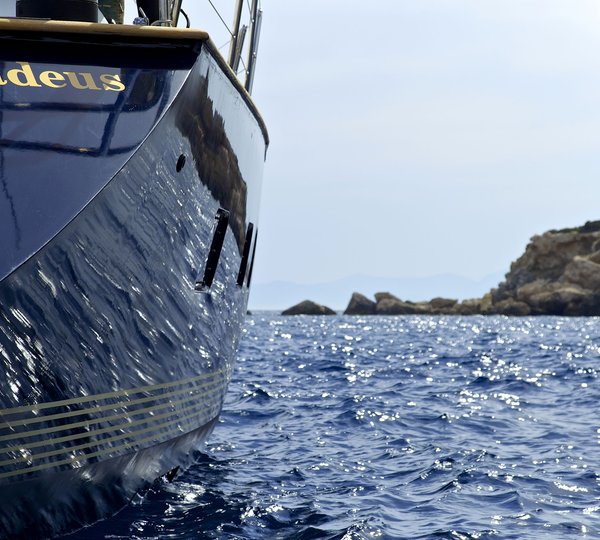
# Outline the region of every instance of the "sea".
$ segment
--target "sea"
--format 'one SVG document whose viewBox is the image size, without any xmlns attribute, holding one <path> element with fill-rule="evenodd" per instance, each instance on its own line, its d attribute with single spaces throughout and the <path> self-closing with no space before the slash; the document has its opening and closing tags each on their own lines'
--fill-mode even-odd
<svg viewBox="0 0 600 540">
<path fill-rule="evenodd" d="M 195 464 L 170 483 L 163 479 L 115 516 L 68 538 L 105 539 L 491 539 L 600 538 L 600 319 L 547 317 L 370 316 L 285 317 L 272 313 L 255 313 L 247 319 L 236 368 L 220 421 L 205 447 L 198 451 Z"/>
</svg>

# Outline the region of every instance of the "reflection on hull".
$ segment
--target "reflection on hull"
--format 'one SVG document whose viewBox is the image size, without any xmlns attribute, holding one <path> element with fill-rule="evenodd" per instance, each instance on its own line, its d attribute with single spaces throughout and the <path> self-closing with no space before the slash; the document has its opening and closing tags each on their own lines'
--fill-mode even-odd
<svg viewBox="0 0 600 540">
<path fill-rule="evenodd" d="M 39 478 L 11 485 L 10 499 L 19 502 L 10 504 L 12 512 L 3 512 L 2 519 L 3 538 L 26 540 L 50 537 L 62 532 L 76 530 L 111 515 L 130 502 L 134 494 L 147 488 L 158 478 L 175 467 L 185 467 L 191 464 L 193 453 L 210 434 L 217 419 L 191 432 L 139 451 L 85 465 L 78 469 L 52 473 Z"/>
<path fill-rule="evenodd" d="M 166 59 L 160 72 L 137 68 L 135 78 L 123 68 L 122 81 L 134 81 L 132 91 L 95 108 L 85 102 L 60 104 L 64 124 L 56 127 L 57 134 L 74 128 L 89 137 L 86 126 L 96 133 L 97 149 L 74 157 L 35 134 L 45 126 L 39 115 L 56 113 L 51 100 L 27 101 L 27 138 L 14 127 L 14 99 L 5 92 L 2 97 L 0 160 L 0 204 L 13 209 L 0 220 L 7 256 L 0 265 L 0 365 L 5 376 L 0 384 L 0 538 L 50 536 L 74 529 L 114 512 L 151 481 L 185 463 L 191 450 L 207 437 L 221 410 L 246 310 L 253 249 L 256 241 L 257 206 L 266 142 L 265 130 L 246 96 L 234 84 L 206 42 L 195 48 L 197 58 L 188 66 L 169 67 Z M 19 174 L 18 163 L 41 157 L 65 176 L 52 187 L 52 173 Z M 35 226 L 36 204 L 43 206 L 43 197 L 27 197 L 38 190 L 49 194 L 55 212 L 41 217 L 42 227 Z M 228 225 L 214 260 L 215 215 L 228 214 Z M 213 276 L 210 286 L 195 290 L 211 260 Z M 77 147 L 76 139 L 63 148 Z M 103 123 L 93 116 L 103 114 Z M 149 127 L 141 123 L 151 117 Z"/>
</svg>

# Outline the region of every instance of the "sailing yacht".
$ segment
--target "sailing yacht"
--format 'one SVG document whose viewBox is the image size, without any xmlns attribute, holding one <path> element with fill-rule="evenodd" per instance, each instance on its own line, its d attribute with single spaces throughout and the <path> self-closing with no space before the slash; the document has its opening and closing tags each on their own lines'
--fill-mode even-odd
<svg viewBox="0 0 600 540">
<path fill-rule="evenodd" d="M 118 1 L 74 0 L 17 0 L 14 14 L 0 19 L 0 390 L 0 538 L 44 538 L 64 534 L 112 514 L 156 480 L 190 464 L 192 452 L 200 447 L 217 422 L 233 367 L 246 310 L 257 239 L 260 190 L 268 139 L 266 127 L 251 97 L 261 15 L 255 0 L 246 14 L 241 1 L 235 6 L 230 51 L 225 59 L 204 30 L 190 28 L 181 1 L 139 0 L 134 24 L 123 24 L 122 6 Z M 240 20 L 248 17 L 248 32 Z"/>
</svg>

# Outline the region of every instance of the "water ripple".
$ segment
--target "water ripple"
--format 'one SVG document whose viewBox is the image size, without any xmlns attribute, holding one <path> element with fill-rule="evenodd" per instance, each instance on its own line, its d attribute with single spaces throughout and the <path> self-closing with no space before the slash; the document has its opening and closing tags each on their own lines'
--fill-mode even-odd
<svg viewBox="0 0 600 540">
<path fill-rule="evenodd" d="M 599 319 L 476 317 L 289 317 L 260 314 L 248 319 L 237 368 L 220 423 L 195 465 L 171 484 L 160 483 L 114 518 L 80 532 L 80 538 L 333 539 L 519 539 L 600 537 L 600 422 L 595 411 L 600 397 L 600 323 Z"/>
</svg>

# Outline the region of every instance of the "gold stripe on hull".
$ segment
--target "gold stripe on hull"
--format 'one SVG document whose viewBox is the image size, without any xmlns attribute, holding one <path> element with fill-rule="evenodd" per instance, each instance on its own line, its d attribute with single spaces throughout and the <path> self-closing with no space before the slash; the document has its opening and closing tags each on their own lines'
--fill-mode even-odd
<svg viewBox="0 0 600 540">
<path fill-rule="evenodd" d="M 117 457 L 113 455 L 123 450 L 138 450 L 143 444 L 151 441 L 155 444 L 164 442 L 176 434 L 185 434 L 178 428 L 174 428 L 164 433 L 164 438 L 158 439 L 154 436 L 147 437 L 136 441 L 112 448 L 91 453 L 45 464 L 0 474 L 0 479 L 3 479 L 45 470 L 58 467 L 64 465 L 75 465 L 82 466 L 92 458 L 104 456 Z M 220 410 L 216 409 L 212 418 L 205 423 L 216 417 Z"/>
<path fill-rule="evenodd" d="M 32 456 L 0 461 L 0 466 L 10 465 L 25 462 L 32 462 L 44 458 L 86 449 L 96 446 L 101 446 L 99 442 L 105 445 L 113 443 L 130 437 L 139 435 L 153 431 L 159 431 L 173 424 L 173 422 L 179 423 L 198 417 L 199 412 L 195 409 L 192 413 L 177 417 L 176 419 L 157 424 L 140 430 L 135 430 L 119 435 L 105 438 L 94 442 L 33 455 Z M 32 448 L 31 446 L 26 448 L 20 448 L 14 447 L 4 450 L 3 453 L 11 451 L 16 452 L 22 452 Z M 195 408 L 188 407 L 177 412 L 186 412 Z M 66 436 L 65 440 L 70 441 L 75 440 Z M 89 437 L 94 434 L 84 434 Z M 168 416 L 175 416 L 175 413 Z M 87 457 L 87 454 L 81 457 Z M 54 463 L 49 464 L 54 466 Z"/>
<path fill-rule="evenodd" d="M 59 420 L 111 410 L 127 408 L 133 405 L 146 403 L 180 395 L 192 392 L 196 393 L 204 389 L 211 389 L 215 384 L 208 384 L 197 385 L 193 387 L 158 395 L 141 398 L 136 400 L 117 402 L 113 404 L 67 412 L 26 419 L 25 420 L 5 421 L 5 425 L 0 425 L 0 429 L 12 429 L 16 427 L 24 426 L 48 421 Z M 133 410 L 131 414 L 146 412 L 153 409 L 152 407 Z M 0 441 L 4 440 L 0 435 Z"/>
<path fill-rule="evenodd" d="M 130 450 L 138 450 L 148 443 L 158 444 L 195 429 L 213 420 L 219 413 L 230 374 L 229 370 L 208 372 L 200 376 L 172 382 L 33 405 L 0 410 L 0 430 L 28 427 L 38 424 L 43 425 L 33 429 L 27 429 L 0 436 L 0 443 L 9 443 L 11 446 L 0 446 L 0 454 L 13 454 L 14 458 L 0 460 L 0 480 L 51 469 L 64 470 L 64 466 L 79 467 L 98 457 L 116 457 Z M 110 399 L 141 395 L 145 396 L 78 410 L 38 416 L 40 411 L 104 401 Z M 75 429 L 90 429 L 87 431 L 25 442 L 26 439 L 70 431 Z M 83 416 L 94 414 L 95 418 L 52 426 L 47 424 Z M 8 422 L 5 418 L 17 415 L 30 414 L 37 416 L 30 418 L 16 418 Z M 80 439 L 95 439 L 73 446 L 67 445 Z M 104 416 L 102 412 L 125 411 Z M 40 448 L 40 452 L 35 454 L 30 451 Z M 186 388 L 172 389 L 178 386 Z M 99 425 L 97 429 L 89 428 Z"/>
<path fill-rule="evenodd" d="M 87 396 L 84 396 L 51 402 L 47 402 L 31 405 L 0 409 L 0 417 L 3 417 L 24 412 L 31 412 L 36 413 L 42 410 L 77 404 L 89 403 L 117 397 L 134 395 L 169 388 L 180 385 L 191 384 L 217 374 L 226 373 L 220 371 L 216 372 L 212 371 L 202 375 L 171 382 L 153 385 L 148 385 L 131 389 L 122 390 Z"/>
</svg>

